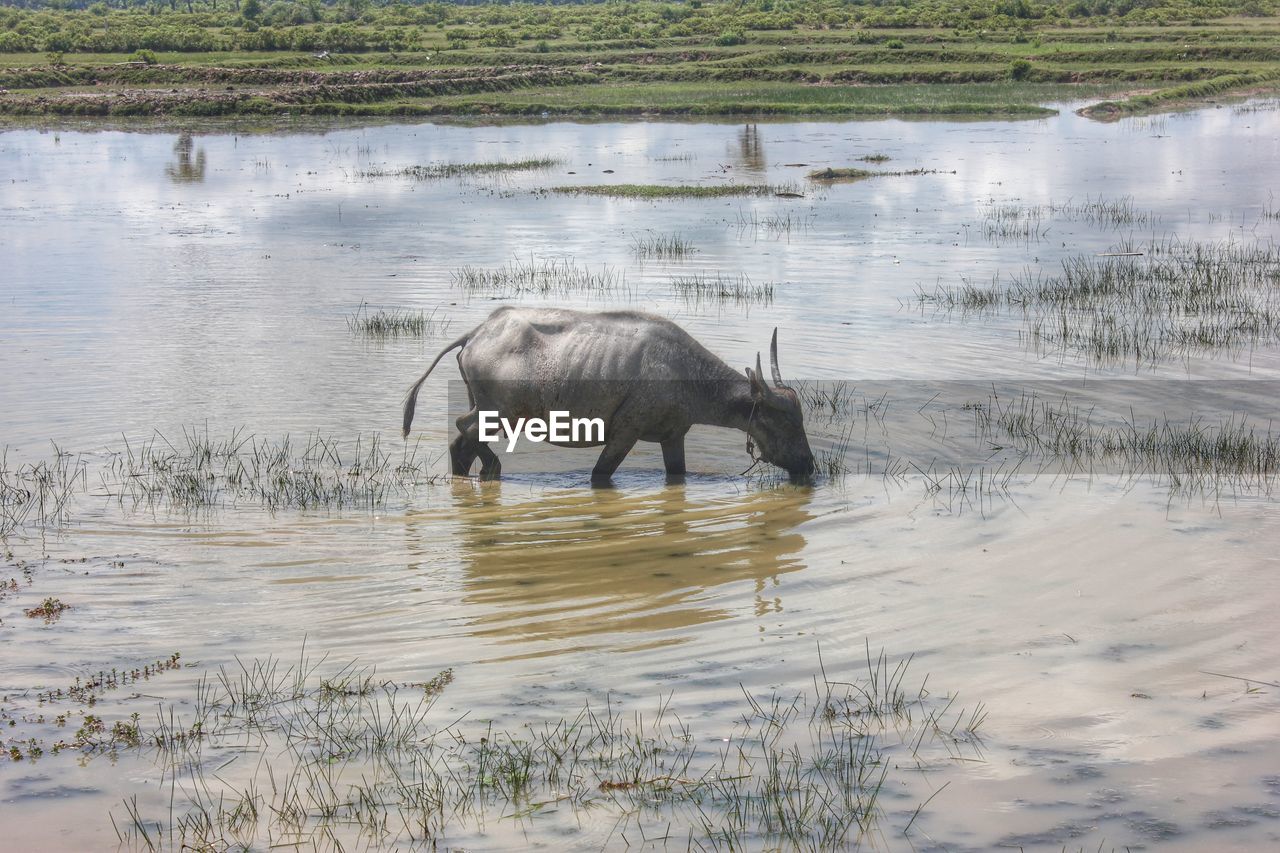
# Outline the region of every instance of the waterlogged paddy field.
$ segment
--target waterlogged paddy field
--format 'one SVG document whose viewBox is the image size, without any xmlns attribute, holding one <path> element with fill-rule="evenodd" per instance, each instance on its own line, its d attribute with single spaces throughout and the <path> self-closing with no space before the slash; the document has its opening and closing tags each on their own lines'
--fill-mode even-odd
<svg viewBox="0 0 1280 853">
<path fill-rule="evenodd" d="M 1280 173 L 1280 111 L 1259 102 L 1099 126 L 1072 114 L 1025 122 L 624 123 L 515 126 L 297 126 L 278 133 L 11 129 L 0 135 L 0 443 L 4 443 L 5 583 L 0 599 L 0 815 L 14 849 L 163 848 L 208 844 L 506 849 L 862 847 L 869 849 L 1258 849 L 1280 841 L 1275 430 L 1279 372 L 1275 176 Z M 825 470 L 815 488 L 798 489 L 751 465 L 740 434 L 691 435 L 687 484 L 664 486 L 658 453 L 633 452 L 609 492 L 584 488 L 595 452 L 529 450 L 506 459 L 503 483 L 448 482 L 444 452 L 458 391 L 452 358 L 425 387 L 409 445 L 398 439 L 399 402 L 435 351 L 504 303 L 637 308 L 673 317 L 732 365 L 749 365 L 779 326 L 782 372 L 803 390 L 811 439 Z M 665 198 L 651 186 L 766 187 L 737 195 Z M 809 180 L 809 172 L 848 167 L 902 173 L 850 181 Z M 479 174 L 444 165 L 551 161 Z M 636 184 L 627 197 L 560 188 Z"/>
</svg>

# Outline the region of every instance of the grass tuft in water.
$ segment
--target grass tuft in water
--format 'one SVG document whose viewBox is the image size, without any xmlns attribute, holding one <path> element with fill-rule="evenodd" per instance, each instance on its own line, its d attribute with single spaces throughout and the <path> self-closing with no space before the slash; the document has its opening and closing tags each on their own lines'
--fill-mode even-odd
<svg viewBox="0 0 1280 853">
<path fill-rule="evenodd" d="M 635 235 L 632 239 L 632 252 L 637 258 L 646 259 L 682 260 L 697 251 L 692 242 L 678 235 L 664 234 L 648 232 L 643 235 Z"/>
<path fill-rule="evenodd" d="M 352 333 L 373 338 L 416 337 L 428 337 L 446 333 L 451 321 L 436 319 L 436 309 L 430 312 L 394 309 L 390 310 L 380 309 L 370 313 L 368 303 L 363 302 L 347 319 L 348 328 Z"/>
<path fill-rule="evenodd" d="M 74 495 L 84 488 L 86 480 L 86 464 L 83 459 L 64 452 L 55 445 L 52 460 L 26 463 L 11 467 L 8 461 L 8 448 L 0 449 L 0 541 L 28 525 L 57 525 L 65 522 L 69 505 Z"/>
<path fill-rule="evenodd" d="M 581 294 L 614 295 L 627 293 L 624 275 L 603 264 L 598 272 L 579 266 L 571 259 L 546 259 L 538 261 L 531 258 L 528 262 L 516 260 L 497 268 L 487 269 L 466 265 L 451 274 L 453 286 L 471 293 L 483 292 L 504 297 L 524 295 Z"/>
<path fill-rule="evenodd" d="M 67 604 L 56 597 L 47 597 L 37 607 L 23 610 L 27 618 L 40 618 L 47 624 L 57 621 L 65 611 L 71 609 L 71 605 Z"/>
<path fill-rule="evenodd" d="M 465 163 L 452 163 L 410 166 L 394 169 L 373 168 L 359 171 L 357 175 L 362 178 L 399 177 L 420 180 L 436 180 L 459 177 L 500 175 L 514 172 L 544 170 L 563 164 L 563 159 L 551 157 L 535 157 L 512 161 L 500 161 Z"/>
<path fill-rule="evenodd" d="M 225 437 L 211 436 L 207 430 L 184 429 L 182 439 L 174 443 L 158 432 L 137 447 L 127 442 L 124 451 L 115 455 L 102 477 L 104 492 L 133 507 L 161 505 L 187 512 L 248 503 L 268 510 L 322 508 L 376 508 L 409 494 L 417 485 L 442 479 L 429 471 L 430 463 L 419 457 L 417 445 L 388 453 L 379 436 L 358 436 L 351 442 L 316 433 L 297 441 L 289 436 L 267 440 L 238 429 Z"/>
<path fill-rule="evenodd" d="M 771 282 L 755 283 L 745 274 L 730 276 L 718 272 L 710 274 L 702 273 L 672 276 L 671 282 L 673 289 L 687 301 L 697 302 L 708 301 L 741 304 L 757 303 L 766 305 L 773 302 L 775 291 L 775 284 Z"/>
<path fill-rule="evenodd" d="M 782 238 L 789 237 L 793 231 L 806 231 L 812 228 L 817 214 L 811 210 L 806 212 L 787 210 L 777 213 L 761 214 L 753 210 L 749 212 L 738 211 L 736 226 L 739 231 L 749 231 L 762 232 L 768 236 Z"/>
<path fill-rule="evenodd" d="M 792 191 L 789 187 L 755 184 L 742 184 L 731 183 L 714 185 L 664 185 L 642 184 L 613 184 L 560 186 L 552 188 L 553 192 L 572 195 L 586 195 L 635 199 L 683 199 L 716 198 L 743 196 L 768 196 Z"/>
<path fill-rule="evenodd" d="M 807 174 L 808 179 L 814 181 L 857 181 L 877 177 L 893 177 L 938 174 L 938 170 L 928 169 L 916 169 L 901 171 L 875 171 L 854 167 L 829 167 L 812 171 Z"/>
</svg>

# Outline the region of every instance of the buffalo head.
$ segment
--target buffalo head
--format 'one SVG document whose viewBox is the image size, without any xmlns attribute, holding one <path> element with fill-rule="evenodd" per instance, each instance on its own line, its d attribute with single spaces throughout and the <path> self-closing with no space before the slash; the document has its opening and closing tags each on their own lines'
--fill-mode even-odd
<svg viewBox="0 0 1280 853">
<path fill-rule="evenodd" d="M 755 369 L 746 368 L 746 374 L 750 382 L 753 407 L 747 431 L 758 448 L 762 459 L 787 471 L 793 482 L 808 480 L 816 471 L 816 464 L 805 433 L 801 406 L 797 393 L 782 383 L 777 354 L 777 329 L 775 328 L 770 345 L 772 385 L 763 378 L 759 353 Z"/>
</svg>

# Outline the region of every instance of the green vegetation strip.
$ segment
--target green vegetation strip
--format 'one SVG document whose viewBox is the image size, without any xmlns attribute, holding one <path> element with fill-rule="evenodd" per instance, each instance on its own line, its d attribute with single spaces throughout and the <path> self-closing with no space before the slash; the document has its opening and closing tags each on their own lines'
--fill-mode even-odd
<svg viewBox="0 0 1280 853">
<path fill-rule="evenodd" d="M 513 161 L 504 161 L 465 163 L 454 163 L 410 166 L 395 169 L 373 168 L 361 171 L 359 175 L 366 178 L 385 177 L 403 177 L 421 180 L 430 180 L 457 177 L 494 175 L 513 172 L 542 170 L 561 164 L 562 160 L 550 157 L 536 157 Z"/>
<path fill-rule="evenodd" d="M 1153 111 L 1162 107 L 1190 102 L 1236 91 L 1265 86 L 1280 79 L 1280 70 L 1266 72 L 1223 75 L 1199 82 L 1176 87 L 1145 95 L 1139 95 L 1120 101 L 1106 101 L 1084 108 L 1079 112 L 1089 117 L 1103 119 L 1117 118 L 1123 115 Z"/>
<path fill-rule="evenodd" d="M 564 194 L 601 196 L 619 198 L 648 199 L 695 198 L 713 198 L 747 196 L 764 196 L 773 195 L 782 190 L 769 185 L 731 183 L 720 185 L 663 185 L 641 184 L 579 185 L 553 187 L 553 192 Z"/>
<path fill-rule="evenodd" d="M 1053 113 L 1046 103 L 1101 100 L 1084 114 L 1104 118 L 1174 106 L 1228 92 L 1274 89 L 1280 69 L 1280 23 L 1276 0 L 1219 0 L 1207 5 L 1178 0 L 1117 4 L 1088 0 L 925 0 L 907 5 L 834 4 L 824 0 L 742 4 L 719 0 L 682 4 L 646 1 L 624 4 L 353 5 L 349 3 L 188 0 L 182 4 L 144 6 L 137 0 L 74 9 L 59 0 L 24 0 L 24 8 L 0 8 L 0 116 L 226 116 L 265 115 L 404 116 L 946 116 L 1037 117 Z M 1156 93 L 1120 100 L 1118 95 L 1139 89 Z"/>
<path fill-rule="evenodd" d="M 913 176 L 932 174 L 937 174 L 939 170 L 925 169 L 916 169 L 901 171 L 878 171 L 868 170 L 856 167 L 829 167 L 809 172 L 807 178 L 811 180 L 832 182 L 841 181 L 855 181 L 878 177 L 890 177 Z"/>
</svg>

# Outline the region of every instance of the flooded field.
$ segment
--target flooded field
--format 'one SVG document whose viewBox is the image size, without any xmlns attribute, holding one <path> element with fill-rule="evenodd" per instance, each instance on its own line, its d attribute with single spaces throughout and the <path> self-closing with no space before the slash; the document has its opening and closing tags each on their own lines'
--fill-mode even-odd
<svg viewBox="0 0 1280 853">
<path fill-rule="evenodd" d="M 1277 626 L 1280 431 L 1280 113 L 1270 101 L 1099 125 L 1070 112 L 1036 121 L 297 126 L 281 130 L 7 129 L 0 133 L 0 536 L 0 814 L 12 849 L 438 848 L 443 849 L 1258 849 L 1280 843 L 1280 630 Z M 587 487 L 596 451 L 525 448 L 506 458 L 500 483 L 449 477 L 446 446 L 465 397 L 451 356 L 425 384 L 409 441 L 398 434 L 404 393 L 440 349 L 502 304 L 639 309 L 672 318 L 735 368 L 753 365 L 778 327 L 781 371 L 799 393 L 821 476 L 808 488 L 751 461 L 741 432 L 694 428 L 685 483 L 667 485 L 657 446 L 638 446 L 606 490 Z"/>
</svg>

